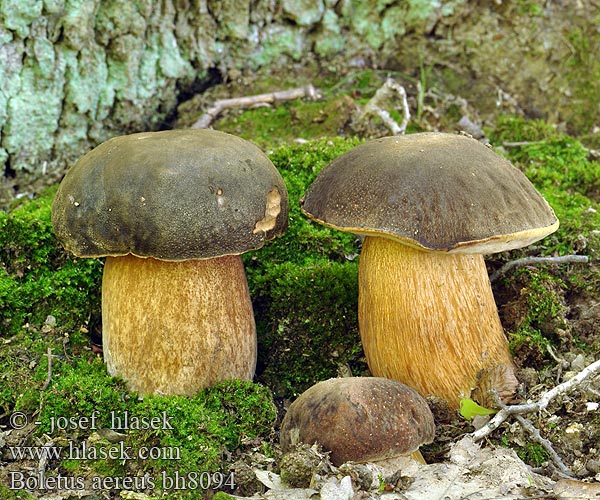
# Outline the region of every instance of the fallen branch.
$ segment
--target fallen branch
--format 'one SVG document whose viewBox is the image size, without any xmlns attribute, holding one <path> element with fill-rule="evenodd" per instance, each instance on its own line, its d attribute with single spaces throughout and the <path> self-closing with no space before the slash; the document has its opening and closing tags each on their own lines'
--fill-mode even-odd
<svg viewBox="0 0 600 500">
<path fill-rule="evenodd" d="M 221 112 L 227 109 L 238 108 L 249 108 L 261 104 L 270 104 L 299 99 L 307 97 L 314 100 L 320 97 L 320 91 L 310 84 L 303 87 L 269 93 L 219 100 L 214 103 L 205 113 L 201 118 L 194 123 L 191 128 L 196 129 L 208 128 Z"/>
<path fill-rule="evenodd" d="M 494 417 L 485 425 L 471 434 L 472 438 L 476 441 L 478 441 L 489 435 L 503 423 L 512 415 L 520 415 L 544 410 L 553 399 L 560 395 L 570 391 L 579 386 L 584 380 L 600 373 L 600 360 L 597 360 L 578 373 L 572 378 L 565 382 L 544 393 L 537 402 L 519 405 L 511 405 L 502 407 Z"/>
<path fill-rule="evenodd" d="M 525 430 L 529 433 L 533 440 L 539 444 L 544 448 L 560 471 L 564 474 L 570 477 L 572 476 L 572 472 L 564 463 L 558 454 L 554 449 L 551 442 L 542 436 L 537 428 L 527 419 L 520 415 L 515 415 L 515 418 Z"/>
<path fill-rule="evenodd" d="M 548 263 L 554 264 L 573 263 L 585 263 L 589 262 L 589 257 L 582 255 L 564 255 L 566 256 L 548 257 L 527 257 L 510 261 L 505 264 L 500 268 L 490 275 L 490 280 L 491 282 L 495 281 L 511 269 L 515 267 L 533 264 Z"/>
<path fill-rule="evenodd" d="M 367 103 L 360 114 L 359 119 L 360 120 L 369 115 L 374 114 L 380 117 L 386 127 L 395 135 L 401 135 L 405 133 L 410 117 L 410 110 L 408 104 L 406 90 L 392 78 L 388 77 L 385 83 L 378 89 L 373 97 Z M 392 98 L 395 94 L 399 95 L 401 99 L 401 105 L 403 114 L 403 118 L 400 125 L 393 119 L 388 111 L 382 108 L 380 104 Z"/>
</svg>

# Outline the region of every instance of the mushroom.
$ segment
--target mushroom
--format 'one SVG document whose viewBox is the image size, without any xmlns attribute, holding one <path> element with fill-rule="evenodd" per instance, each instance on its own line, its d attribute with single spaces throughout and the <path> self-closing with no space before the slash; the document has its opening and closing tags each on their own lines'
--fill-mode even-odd
<svg viewBox="0 0 600 500">
<path fill-rule="evenodd" d="M 435 434 L 435 426 L 432 413 L 424 399 L 414 390 L 399 382 L 380 377 L 349 377 L 331 379 L 317 383 L 300 395 L 290 406 L 283 420 L 280 432 L 280 440 L 283 451 L 287 452 L 300 443 L 311 445 L 318 443 L 329 453 L 332 463 L 337 466 L 349 461 L 368 462 L 409 455 L 420 462 L 425 463 L 418 449 L 421 445 L 432 442 Z"/>
<path fill-rule="evenodd" d="M 254 145 L 238 137 L 213 130 L 171 130 L 127 135 L 110 139 L 86 154 L 69 170 L 60 185 L 53 204 L 52 221 L 56 235 L 66 249 L 79 257 L 106 257 L 102 286 L 102 331 L 104 356 L 109 374 L 123 378 L 131 390 L 141 393 L 192 394 L 221 380 L 235 378 L 252 379 L 256 364 L 256 332 L 251 300 L 240 254 L 258 248 L 287 228 L 288 198 L 284 181 L 270 160 Z"/>
<path fill-rule="evenodd" d="M 320 172 L 301 202 L 303 212 L 312 219 L 327 226 L 365 236 L 359 260 L 359 329 L 368 364 L 373 375 L 396 379 L 416 389 L 419 393 L 443 398 L 454 408 L 458 408 L 461 398 L 469 396 L 481 372 L 490 377 L 502 400 L 509 399 L 517 385 L 511 357 L 492 293 L 483 255 L 526 246 L 555 231 L 559 223 L 551 208 L 522 172 L 481 143 L 467 136 L 442 133 L 419 133 L 411 135 L 387 137 L 366 142 L 337 158 Z"/>
</svg>

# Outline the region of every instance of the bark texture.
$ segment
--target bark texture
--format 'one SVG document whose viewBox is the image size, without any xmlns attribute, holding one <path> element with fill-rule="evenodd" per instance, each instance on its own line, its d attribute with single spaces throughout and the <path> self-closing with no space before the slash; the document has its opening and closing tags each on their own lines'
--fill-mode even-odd
<svg viewBox="0 0 600 500">
<path fill-rule="evenodd" d="M 0 196 L 0 201 L 6 201 L 17 191 L 43 177 L 47 184 L 61 176 L 69 162 L 110 137 L 124 133 L 158 129 L 175 109 L 181 95 L 200 91 L 231 69 L 257 68 L 280 61 L 299 61 L 313 54 L 326 58 L 344 51 L 348 56 L 368 47 L 377 48 L 401 32 L 435 21 L 441 15 L 438 2 L 428 0 L 412 7 L 405 6 L 405 19 L 398 26 L 390 23 L 399 16 L 379 2 L 335 2 L 319 0 L 311 2 L 252 0 L 0 0 L 0 165 L 6 180 Z M 382 33 L 372 27 L 374 20 L 389 27 Z M 370 21 L 364 18 L 364 11 L 369 11 Z"/>
<path fill-rule="evenodd" d="M 0 187 L 0 207 L 20 192 L 31 192 L 58 179 L 72 161 L 110 137 L 125 133 L 154 130 L 167 126 L 179 102 L 240 70 L 252 70 L 269 65 L 286 65 L 287 70 L 318 60 L 321 74 L 328 69 L 340 74 L 351 68 L 382 68 L 412 75 L 428 88 L 435 73 L 449 92 L 476 103 L 481 113 L 516 112 L 541 117 L 589 135 L 590 145 L 598 141 L 597 126 L 600 109 L 595 105 L 600 87 L 600 41 L 593 0 L 569 0 L 560 4 L 512 1 L 481 4 L 466 1 L 340 0 L 0 0 L 0 169 L 4 174 Z"/>
</svg>

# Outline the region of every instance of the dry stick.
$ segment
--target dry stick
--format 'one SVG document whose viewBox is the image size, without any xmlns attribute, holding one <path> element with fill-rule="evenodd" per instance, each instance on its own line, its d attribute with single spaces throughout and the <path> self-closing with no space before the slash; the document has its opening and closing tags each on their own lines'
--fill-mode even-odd
<svg viewBox="0 0 600 500">
<path fill-rule="evenodd" d="M 44 391 L 49 385 L 51 381 L 52 375 L 52 360 L 53 356 L 52 353 L 52 349 L 48 346 L 46 357 L 47 356 L 48 360 L 48 364 L 47 377 L 45 382 L 41 390 Z"/>
<path fill-rule="evenodd" d="M 504 147 L 519 147 L 532 145 L 543 144 L 547 141 L 517 141 L 515 142 L 503 142 L 502 145 Z"/>
<path fill-rule="evenodd" d="M 293 100 L 308 97 L 314 100 L 320 97 L 320 91 L 310 84 L 303 87 L 270 93 L 234 98 L 219 100 L 214 103 L 205 113 L 202 117 L 193 124 L 191 128 L 196 129 L 208 128 L 221 112 L 225 110 L 238 107 L 247 108 L 255 106 L 259 104 L 272 104 L 278 102 Z"/>
<path fill-rule="evenodd" d="M 569 363 L 565 360 L 563 358 L 559 358 L 554 352 L 552 348 L 551 344 L 547 344 L 546 349 L 552 358 L 556 361 L 557 365 L 556 383 L 558 383 L 562 376 L 563 371 L 569 367 Z"/>
<path fill-rule="evenodd" d="M 578 373 L 572 378 L 565 382 L 544 393 L 537 402 L 519 405 L 515 405 L 503 406 L 490 422 L 471 434 L 472 438 L 477 442 L 490 434 L 512 415 L 517 415 L 544 410 L 554 398 L 577 387 L 586 379 L 599 373 L 600 371 L 600 360 L 597 360 Z"/>
<path fill-rule="evenodd" d="M 582 255 L 564 255 L 566 256 L 548 257 L 527 257 L 510 261 L 505 264 L 490 276 L 490 281 L 494 281 L 511 269 L 515 267 L 532 264 L 547 263 L 557 264 L 568 263 L 585 263 L 589 262 L 589 257 Z"/>
<path fill-rule="evenodd" d="M 387 128 L 395 135 L 401 135 L 405 133 L 410 117 L 410 110 L 408 104 L 406 91 L 403 87 L 391 78 L 389 76 L 383 86 L 378 89 L 373 97 L 365 106 L 361 114 L 360 118 L 372 113 L 378 115 L 382 120 Z M 400 125 L 393 119 L 388 111 L 380 108 L 379 103 L 386 100 L 391 97 L 393 93 L 397 93 L 401 97 L 401 101 L 403 114 L 403 119 Z"/>
<path fill-rule="evenodd" d="M 515 415 L 515 418 L 537 443 L 539 443 L 548 453 L 555 464 L 562 473 L 568 476 L 572 476 L 572 472 L 564 463 L 558 454 L 554 449 L 551 442 L 543 437 L 541 435 L 538 429 L 527 419 L 520 415 Z"/>
<path fill-rule="evenodd" d="M 549 141 L 542 140 L 540 141 L 525 141 L 507 142 L 503 142 L 502 145 L 504 147 L 519 147 L 532 145 L 543 144 Z M 591 155 L 592 157 L 596 158 L 600 157 L 600 151 L 591 148 L 583 147 L 585 151 Z"/>
<path fill-rule="evenodd" d="M 38 474 L 44 474 L 48 462 L 49 456 L 51 452 L 50 450 L 54 447 L 53 441 L 47 441 L 41 448 L 41 456 L 39 461 L 37 470 Z"/>
</svg>

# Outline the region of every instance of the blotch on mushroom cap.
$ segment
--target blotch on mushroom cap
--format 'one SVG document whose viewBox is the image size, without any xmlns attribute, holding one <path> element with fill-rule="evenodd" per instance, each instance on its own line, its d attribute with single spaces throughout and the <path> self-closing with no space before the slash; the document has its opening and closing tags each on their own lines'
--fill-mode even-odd
<svg viewBox="0 0 600 500">
<path fill-rule="evenodd" d="M 442 133 L 420 133 L 404 136 L 393 136 L 369 141 L 340 156 L 321 171 L 301 202 L 303 212 L 314 220 L 342 231 L 386 237 L 423 250 L 469 253 L 491 253 L 525 246 L 555 231 L 558 227 L 558 220 L 548 204 L 522 172 L 480 142 L 466 136 Z"/>
<path fill-rule="evenodd" d="M 54 201 L 52 219 L 57 236 L 68 250 L 80 257 L 116 256 L 130 254 L 173 261 L 240 254 L 251 249 L 257 249 L 287 228 L 288 198 L 284 182 L 274 166 L 258 147 L 236 136 L 212 130 L 171 130 L 127 135 L 110 139 L 89 152 L 72 167 L 63 180 Z"/>
<path fill-rule="evenodd" d="M 422 445 L 432 441 L 435 434 L 434 420 L 427 403 L 417 392 L 400 382 L 378 377 L 350 377 L 331 379 L 317 383 L 302 394 L 290 406 L 283 420 L 280 434 L 281 444 L 285 453 L 298 443 L 312 444 L 319 443 L 329 452 L 333 464 L 337 465 L 349 461 L 363 462 L 380 460 L 413 453 Z"/>
</svg>

